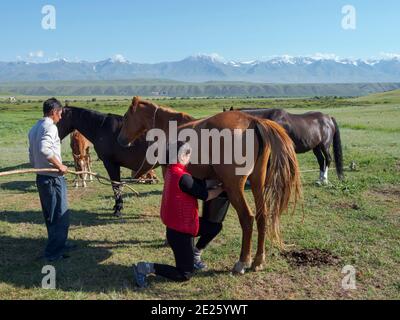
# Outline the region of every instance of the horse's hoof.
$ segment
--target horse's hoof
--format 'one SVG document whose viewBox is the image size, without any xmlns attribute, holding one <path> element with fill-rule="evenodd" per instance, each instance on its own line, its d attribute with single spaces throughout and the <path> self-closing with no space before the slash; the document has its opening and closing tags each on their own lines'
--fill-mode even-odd
<svg viewBox="0 0 400 320">
<path fill-rule="evenodd" d="M 255 272 L 261 271 L 263 270 L 265 266 L 264 262 L 260 263 L 256 263 L 258 264 L 254 263 L 252 264 L 251 269 Z"/>
<path fill-rule="evenodd" d="M 256 272 L 259 271 L 263 270 L 265 265 L 265 256 L 260 256 L 259 258 L 256 256 L 251 266 L 251 269 Z"/>
<path fill-rule="evenodd" d="M 233 268 L 232 272 L 235 274 L 243 275 L 245 272 L 246 267 L 248 267 L 248 263 L 243 262 L 239 261 L 237 262 L 236 262 Z"/>
<path fill-rule="evenodd" d="M 322 179 L 318 180 L 314 183 L 318 186 L 325 186 L 329 185 L 329 181 L 325 179 L 320 180 Z"/>
</svg>

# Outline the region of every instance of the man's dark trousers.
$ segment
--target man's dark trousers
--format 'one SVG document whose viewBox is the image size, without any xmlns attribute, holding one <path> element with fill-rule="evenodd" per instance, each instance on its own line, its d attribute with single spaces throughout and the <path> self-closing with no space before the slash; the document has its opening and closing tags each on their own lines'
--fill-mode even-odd
<svg viewBox="0 0 400 320">
<path fill-rule="evenodd" d="M 36 182 L 39 194 L 43 213 L 48 233 L 48 241 L 46 246 L 44 255 L 47 260 L 55 260 L 59 258 L 63 255 L 68 234 L 69 224 L 69 213 L 67 201 L 67 192 L 66 183 L 64 177 L 56 177 L 41 175 L 37 175 Z"/>
</svg>

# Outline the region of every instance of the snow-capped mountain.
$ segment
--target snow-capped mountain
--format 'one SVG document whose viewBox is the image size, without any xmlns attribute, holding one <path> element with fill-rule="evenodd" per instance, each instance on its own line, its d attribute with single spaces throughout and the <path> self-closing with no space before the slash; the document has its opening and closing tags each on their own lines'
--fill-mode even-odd
<svg viewBox="0 0 400 320">
<path fill-rule="evenodd" d="M 379 59 L 364 60 L 360 59 L 340 59 L 333 55 L 318 55 L 307 57 L 280 56 L 261 61 L 228 61 L 216 54 L 210 55 L 198 54 L 179 61 L 154 63 L 155 64 L 130 62 L 120 55 L 106 60 L 95 62 L 80 61 L 76 62 L 61 59 L 45 63 L 37 63 L 20 61 L 14 62 L 0 62 L 0 82 L 7 82 L 67 80 L 117 80 L 140 79 L 167 79 L 192 82 L 213 81 L 238 81 L 280 83 L 344 83 L 367 82 L 400 82 L 400 56 L 394 55 Z"/>
</svg>

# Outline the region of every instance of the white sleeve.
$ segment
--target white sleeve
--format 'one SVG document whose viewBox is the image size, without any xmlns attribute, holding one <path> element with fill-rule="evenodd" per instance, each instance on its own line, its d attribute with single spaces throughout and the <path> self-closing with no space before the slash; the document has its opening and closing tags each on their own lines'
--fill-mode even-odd
<svg viewBox="0 0 400 320">
<path fill-rule="evenodd" d="M 56 130 L 54 130 L 54 127 L 50 127 L 46 129 L 45 130 L 43 136 L 41 137 L 40 144 L 40 152 L 48 159 L 49 159 L 55 156 L 55 154 L 52 147 L 55 139 L 55 134 L 57 134 Z"/>
<path fill-rule="evenodd" d="M 28 142 L 29 148 L 28 146 L 29 157 L 29 161 L 31 166 L 34 166 L 34 163 L 33 156 L 31 143 L 30 134 L 29 132 L 28 138 Z"/>
</svg>

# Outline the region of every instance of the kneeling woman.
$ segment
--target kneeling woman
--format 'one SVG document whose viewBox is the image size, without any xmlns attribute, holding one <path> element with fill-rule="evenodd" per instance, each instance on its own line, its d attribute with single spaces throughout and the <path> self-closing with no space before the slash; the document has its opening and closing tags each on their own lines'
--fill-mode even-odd
<svg viewBox="0 0 400 320">
<path fill-rule="evenodd" d="M 176 281 L 186 281 L 190 279 L 194 271 L 194 239 L 199 233 L 198 199 L 206 201 L 216 198 L 223 190 L 220 185 L 212 189 L 207 189 L 207 185 L 205 181 L 193 178 L 188 172 L 186 167 L 189 162 L 191 154 L 191 149 L 189 145 L 178 142 L 178 156 L 177 163 L 168 165 L 164 180 L 164 186 L 160 213 L 162 221 L 166 226 L 166 233 L 168 242 L 173 251 L 175 259 L 176 266 L 145 262 L 141 262 L 133 266 L 136 285 L 140 287 L 145 287 L 147 283 L 146 279 L 148 274 L 152 273 Z"/>
</svg>

